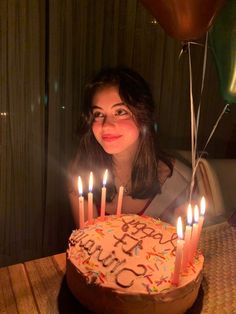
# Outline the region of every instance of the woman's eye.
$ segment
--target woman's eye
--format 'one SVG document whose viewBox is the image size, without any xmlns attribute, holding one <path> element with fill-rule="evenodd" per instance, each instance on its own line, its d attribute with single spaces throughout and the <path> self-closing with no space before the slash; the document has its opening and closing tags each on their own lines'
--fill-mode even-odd
<svg viewBox="0 0 236 314">
<path fill-rule="evenodd" d="M 127 110 L 123 109 L 118 109 L 117 111 L 116 109 L 115 116 L 121 116 L 128 115 L 129 114 Z"/>
<path fill-rule="evenodd" d="M 104 118 L 104 114 L 102 112 L 96 111 L 98 112 L 93 112 L 93 120 L 95 121 L 99 121 L 103 119 Z"/>
</svg>

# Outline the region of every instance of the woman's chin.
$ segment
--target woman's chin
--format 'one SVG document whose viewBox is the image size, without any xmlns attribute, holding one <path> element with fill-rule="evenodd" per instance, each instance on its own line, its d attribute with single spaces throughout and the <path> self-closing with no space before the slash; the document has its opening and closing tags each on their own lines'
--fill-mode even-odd
<svg viewBox="0 0 236 314">
<path fill-rule="evenodd" d="M 121 153 L 121 150 L 120 150 L 115 147 L 103 147 L 104 151 L 108 154 L 113 155 Z"/>
</svg>

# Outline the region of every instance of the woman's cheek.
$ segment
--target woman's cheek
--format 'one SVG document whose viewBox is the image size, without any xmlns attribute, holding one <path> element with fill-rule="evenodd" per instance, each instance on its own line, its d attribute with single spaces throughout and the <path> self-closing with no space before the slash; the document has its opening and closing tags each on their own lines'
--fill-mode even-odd
<svg viewBox="0 0 236 314">
<path fill-rule="evenodd" d="M 97 122 L 93 122 L 92 127 L 92 131 L 95 136 L 96 136 L 96 135 L 98 132 L 99 126 Z"/>
<path fill-rule="evenodd" d="M 139 134 L 139 130 L 140 131 L 138 127 L 134 121 L 129 119 L 130 120 L 126 119 L 128 120 L 120 120 L 119 123 L 119 128 L 125 130 L 123 131 L 130 132 L 135 134 Z"/>
<path fill-rule="evenodd" d="M 94 122 L 92 126 L 92 130 L 93 134 L 97 141 L 97 142 L 101 144 L 102 142 L 102 124 L 98 122 Z"/>
</svg>

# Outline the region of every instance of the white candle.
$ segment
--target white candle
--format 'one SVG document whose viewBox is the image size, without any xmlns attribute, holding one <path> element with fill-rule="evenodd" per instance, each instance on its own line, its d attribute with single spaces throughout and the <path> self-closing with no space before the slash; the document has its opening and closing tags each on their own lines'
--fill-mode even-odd
<svg viewBox="0 0 236 314">
<path fill-rule="evenodd" d="M 191 237 L 192 231 L 192 208 L 191 204 L 189 204 L 187 210 L 187 223 L 185 231 L 185 238 L 184 236 L 185 243 L 184 247 L 183 256 L 182 271 L 185 271 L 188 265 L 189 260 L 190 244 Z"/>
<path fill-rule="evenodd" d="M 201 199 L 200 206 L 200 215 L 198 225 L 198 239 L 199 241 L 203 225 L 204 220 L 204 216 L 206 208 L 206 203 L 204 195 Z"/>
<path fill-rule="evenodd" d="M 179 278 L 181 270 L 182 258 L 183 253 L 183 249 L 185 241 L 183 239 L 183 235 L 182 222 L 181 217 L 178 217 L 177 224 L 177 232 L 178 236 L 176 252 L 175 263 L 174 274 L 173 272 L 172 282 L 173 284 L 178 285 L 179 283 Z"/>
<path fill-rule="evenodd" d="M 78 179 L 78 183 L 79 199 L 79 221 L 80 229 L 83 229 L 84 227 L 84 203 L 83 190 L 81 177 L 79 175 Z"/>
<path fill-rule="evenodd" d="M 105 216 L 105 212 L 106 200 L 106 183 L 107 181 L 108 171 L 106 168 L 103 178 L 103 184 L 101 196 L 101 220 L 104 220 Z"/>
<path fill-rule="evenodd" d="M 192 263 L 197 249 L 198 239 L 198 227 L 199 213 L 199 209 L 197 205 L 195 205 L 194 208 L 194 220 L 192 232 L 191 243 L 190 263 Z"/>
<path fill-rule="evenodd" d="M 89 180 L 89 184 L 88 201 L 88 224 L 92 224 L 93 222 L 93 195 L 92 191 L 93 187 L 93 174 L 94 173 L 90 172 Z"/>
<path fill-rule="evenodd" d="M 119 190 L 118 201 L 117 205 L 117 209 L 116 213 L 118 217 L 119 216 L 121 215 L 121 210 L 122 206 L 123 198 L 124 187 L 122 186 L 120 186 Z"/>
</svg>

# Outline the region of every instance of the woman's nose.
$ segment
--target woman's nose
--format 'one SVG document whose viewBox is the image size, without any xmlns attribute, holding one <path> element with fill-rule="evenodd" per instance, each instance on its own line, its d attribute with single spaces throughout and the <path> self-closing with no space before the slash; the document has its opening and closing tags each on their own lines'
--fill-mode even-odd
<svg viewBox="0 0 236 314">
<path fill-rule="evenodd" d="M 115 122 L 115 117 L 111 115 L 107 115 L 107 117 L 106 115 L 103 121 L 103 127 L 105 127 L 114 126 Z"/>
</svg>

